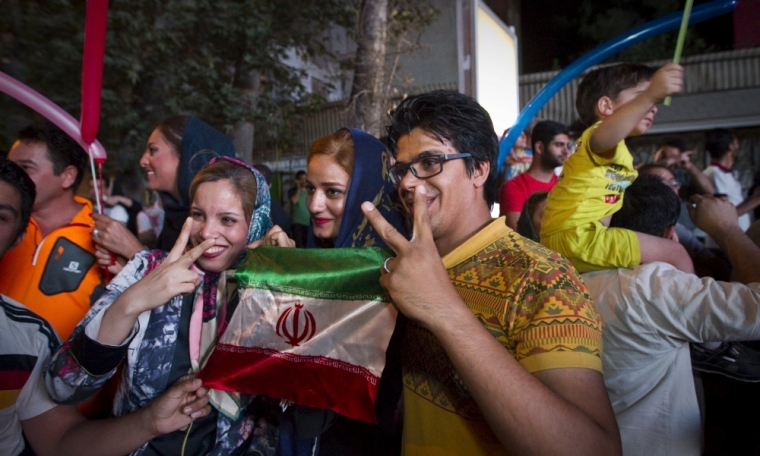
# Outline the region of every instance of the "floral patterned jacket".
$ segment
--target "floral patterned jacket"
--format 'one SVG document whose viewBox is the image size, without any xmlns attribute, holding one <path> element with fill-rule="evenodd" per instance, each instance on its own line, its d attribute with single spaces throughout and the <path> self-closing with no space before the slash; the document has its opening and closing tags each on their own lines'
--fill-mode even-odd
<svg viewBox="0 0 760 456">
<path fill-rule="evenodd" d="M 126 355 L 126 364 L 122 372 L 114 403 L 113 414 L 120 417 L 148 405 L 167 388 L 177 340 L 183 296 L 176 296 L 164 305 L 140 315 L 131 333 L 121 346 L 102 346 L 96 339 L 104 313 L 122 292 L 153 270 L 167 255 L 163 251 L 145 251 L 137 254 L 111 282 L 104 293 L 77 327 L 69 340 L 60 347 L 49 363 L 46 375 L 46 385 L 53 400 L 61 404 L 76 404 L 93 396 L 117 370 L 118 366 Z M 209 455 L 235 455 L 251 451 L 266 456 L 275 454 L 277 429 L 268 424 L 267 420 L 253 414 L 246 406 L 235 421 L 218 412 L 216 427 L 216 440 Z M 148 443 L 131 454 L 144 455 Z"/>
</svg>

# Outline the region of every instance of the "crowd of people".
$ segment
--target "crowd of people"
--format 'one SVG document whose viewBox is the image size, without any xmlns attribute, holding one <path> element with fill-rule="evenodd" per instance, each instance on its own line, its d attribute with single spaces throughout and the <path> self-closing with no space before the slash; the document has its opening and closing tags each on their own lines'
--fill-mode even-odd
<svg viewBox="0 0 760 456">
<path fill-rule="evenodd" d="M 499 173 L 498 140 L 488 113 L 472 97 L 441 90 L 406 98 L 390 114 L 387 138 L 378 139 L 358 129 L 343 129 L 315 140 L 286 200 L 287 211 L 270 197 L 271 169 L 238 161 L 230 139 L 194 116 L 164 119 L 150 135 L 140 162 L 148 180 L 144 202 L 125 197 L 111 182 L 90 182 L 92 200 L 101 192 L 108 211 L 94 214 L 92 201 L 76 195 L 87 166 L 85 151 L 53 125 L 25 127 L 0 165 L 0 410 L 0 444 L 3 454 L 219 454 L 303 455 L 362 454 L 700 454 L 703 425 L 691 368 L 725 374 L 743 381 L 760 381 L 760 372 L 751 361 L 760 332 L 760 249 L 749 214 L 760 206 L 760 189 L 745 197 L 733 166 L 740 145 L 731 130 L 707 131 L 705 147 L 713 160 L 704 172 L 691 160 L 692 151 L 679 139 L 665 141 L 648 164 L 635 164 L 624 139 L 647 132 L 663 99 L 682 90 L 682 67 L 671 63 L 657 70 L 641 65 L 621 64 L 593 70 L 580 83 L 576 106 L 586 129 L 574 142 L 567 126 L 548 120 L 538 122 L 519 140 Z M 390 256 L 378 268 L 378 279 L 399 312 L 376 399 L 376 425 L 272 398 L 236 395 L 221 408 L 197 375 L 240 301 L 235 275 L 249 251 L 263 245 L 284 248 L 386 248 Z M 493 220 L 490 209 L 498 201 L 502 217 Z"/>
</svg>

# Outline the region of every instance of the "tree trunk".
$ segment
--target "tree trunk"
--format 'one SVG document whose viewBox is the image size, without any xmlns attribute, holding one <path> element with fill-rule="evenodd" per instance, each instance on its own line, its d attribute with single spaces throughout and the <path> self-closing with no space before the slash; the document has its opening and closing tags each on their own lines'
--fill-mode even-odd
<svg viewBox="0 0 760 456">
<path fill-rule="evenodd" d="M 253 163 L 254 128 L 253 122 L 244 122 L 239 124 L 238 124 L 233 132 L 232 138 L 233 144 L 237 158 L 249 164 Z"/>
<path fill-rule="evenodd" d="M 383 90 L 386 47 L 386 30 L 388 22 L 388 0 L 363 0 L 359 20 L 359 33 L 349 115 L 349 124 L 376 136 L 384 135 L 386 97 Z"/>
</svg>

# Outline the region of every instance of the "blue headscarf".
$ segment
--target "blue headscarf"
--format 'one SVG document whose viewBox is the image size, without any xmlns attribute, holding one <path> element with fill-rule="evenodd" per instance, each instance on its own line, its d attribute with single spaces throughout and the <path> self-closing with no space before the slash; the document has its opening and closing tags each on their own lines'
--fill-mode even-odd
<svg viewBox="0 0 760 456">
<path fill-rule="evenodd" d="M 182 132 L 180 158 L 177 173 L 177 186 L 180 199 L 176 200 L 168 193 L 162 192 L 161 196 L 165 213 L 164 226 L 155 245 L 157 249 L 169 251 L 175 244 L 185 220 L 189 212 L 189 188 L 192 180 L 199 170 L 206 166 L 212 158 L 221 156 L 234 157 L 235 155 L 233 144 L 230 138 L 199 119 L 189 116 Z"/>
<path fill-rule="evenodd" d="M 388 222 L 404 235 L 408 232 L 403 216 L 404 211 L 396 189 L 391 183 L 388 175 L 389 163 L 389 155 L 384 145 L 375 137 L 361 130 L 349 128 L 355 151 L 355 161 L 339 231 L 334 247 L 388 247 L 365 217 L 360 207 L 363 202 L 368 201 L 372 202 Z M 310 225 L 308 234 L 307 247 L 312 248 L 318 246 L 313 233 L 313 226 Z"/>
<path fill-rule="evenodd" d="M 230 138 L 199 119 L 193 117 L 189 117 L 182 134 L 180 157 L 177 175 L 177 182 L 180 198 L 179 203 L 186 208 L 190 206 L 189 195 L 189 190 L 192 180 L 199 171 L 210 163 L 213 158 L 220 157 L 235 157 L 234 147 Z"/>
<path fill-rule="evenodd" d="M 211 159 L 207 166 L 217 162 L 218 160 L 222 159 L 234 164 L 245 168 L 252 172 L 256 180 L 257 188 L 257 193 L 254 208 L 248 228 L 247 239 L 247 245 L 259 239 L 263 238 L 266 233 L 272 226 L 270 215 L 271 199 L 268 184 L 264 177 L 258 170 L 242 161 L 235 158 L 225 156 Z M 246 256 L 247 250 L 244 250 L 241 256 L 235 263 L 232 268 L 235 269 L 240 265 Z"/>
<path fill-rule="evenodd" d="M 205 166 L 209 166 L 221 159 L 245 168 L 252 172 L 256 180 L 257 192 L 254 208 L 248 228 L 247 239 L 248 244 L 263 237 L 272 226 L 270 215 L 270 195 L 268 185 L 264 177 L 253 167 L 237 159 L 230 157 L 215 157 Z M 216 304 L 218 283 L 221 272 L 205 271 L 202 282 L 203 310 L 203 322 L 216 318 L 217 302 Z M 248 250 L 244 248 L 238 259 L 232 264 L 232 269 L 237 269 L 246 257 Z"/>
</svg>

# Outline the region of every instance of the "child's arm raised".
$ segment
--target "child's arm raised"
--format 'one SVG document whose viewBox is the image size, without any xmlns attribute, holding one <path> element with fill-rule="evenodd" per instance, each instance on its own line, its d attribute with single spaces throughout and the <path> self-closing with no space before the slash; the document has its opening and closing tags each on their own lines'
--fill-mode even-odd
<svg viewBox="0 0 760 456">
<path fill-rule="evenodd" d="M 681 92 L 683 81 L 683 68 L 676 64 L 670 63 L 660 68 L 653 76 L 648 87 L 629 101 L 619 95 L 615 101 L 606 96 L 599 99 L 597 108 L 603 119 L 601 124 L 591 133 L 589 140 L 590 149 L 596 154 L 606 158 L 613 154 L 616 146 L 620 141 L 631 135 L 643 119 L 652 111 L 652 115 L 646 128 L 650 127 L 656 110 L 655 105 L 663 101 L 666 96 Z"/>
<path fill-rule="evenodd" d="M 686 250 L 677 240 L 667 239 L 639 232 L 634 232 L 638 238 L 641 255 L 641 264 L 657 261 L 669 263 L 681 271 L 694 274 L 694 268 L 693 263 Z"/>
</svg>

